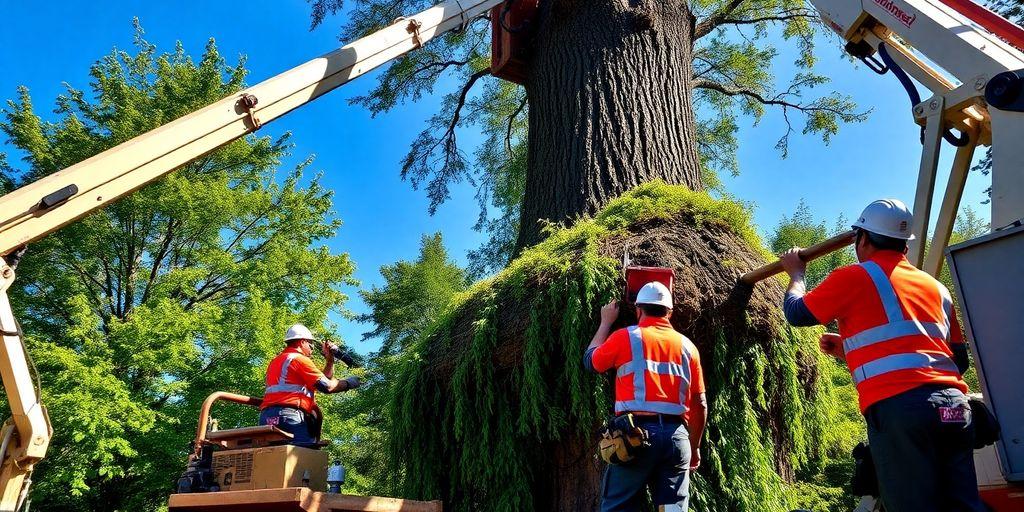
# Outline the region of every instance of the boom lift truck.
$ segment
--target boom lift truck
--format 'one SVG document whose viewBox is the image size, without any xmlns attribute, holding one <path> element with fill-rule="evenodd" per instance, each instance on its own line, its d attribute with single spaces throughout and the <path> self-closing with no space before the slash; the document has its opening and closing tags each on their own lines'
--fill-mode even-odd
<svg viewBox="0 0 1024 512">
<path fill-rule="evenodd" d="M 915 236 L 908 255 L 911 263 L 937 277 L 947 255 L 985 401 L 1001 424 L 1002 440 L 974 453 L 982 499 L 996 512 L 1023 511 L 1024 505 L 1024 382 L 1020 378 L 1024 355 L 1019 318 L 1024 306 L 1024 224 L 1024 30 L 970 0 L 809 0 L 829 26 L 846 41 L 846 50 L 880 75 L 892 71 L 910 94 L 914 119 L 922 128 L 922 151 L 914 206 Z M 991 219 L 994 233 L 947 248 L 976 146 L 990 144 L 992 153 Z M 930 224 L 939 153 L 943 138 L 958 148 L 939 209 L 927 255 L 925 242 Z M 853 243 L 852 233 L 845 233 L 800 253 L 806 261 Z M 742 276 L 749 285 L 783 270 L 777 262 Z M 879 507 L 871 497 L 864 498 L 857 512 L 869 512 Z M 922 99 L 910 77 L 931 90 L 932 96 Z"/>
<path fill-rule="evenodd" d="M 525 6 L 537 6 L 534 0 L 446 0 L 413 16 L 398 19 L 388 27 L 74 165 L 0 197 L 0 371 L 12 413 L 0 432 L 0 511 L 18 511 L 26 500 L 34 466 L 45 456 L 53 431 L 32 377 L 22 335 L 7 296 L 23 247 L 109 204 L 201 156 L 250 133 L 293 110 L 446 33 L 463 29 L 473 20 L 490 12 L 495 33 L 493 75 L 512 80 L 522 80 L 522 58 L 512 50 L 519 31 L 500 28 L 522 24 Z M 211 406 L 220 400 L 258 407 L 262 400 L 228 393 L 214 393 L 205 402 L 189 467 L 200 487 L 221 493 L 173 494 L 168 507 L 173 511 L 289 510 L 316 511 L 440 511 L 440 504 L 342 496 L 322 492 L 327 476 L 327 456 L 320 451 L 272 445 L 291 436 L 273 427 L 254 427 L 214 432 L 206 430 Z"/>
</svg>

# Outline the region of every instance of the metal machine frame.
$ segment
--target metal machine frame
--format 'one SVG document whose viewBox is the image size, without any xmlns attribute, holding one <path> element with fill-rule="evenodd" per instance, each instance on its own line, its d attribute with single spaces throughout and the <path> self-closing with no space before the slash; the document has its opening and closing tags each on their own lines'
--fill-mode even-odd
<svg viewBox="0 0 1024 512">
<path fill-rule="evenodd" d="M 987 103 L 997 97 L 992 90 L 1009 82 L 1019 86 L 1024 76 L 1024 30 L 969 0 L 810 0 L 827 24 L 848 42 L 847 49 L 880 75 L 892 68 L 899 78 L 902 69 L 932 92 L 931 98 L 915 102 L 912 109 L 915 121 L 922 126 L 922 151 L 914 207 L 916 241 L 912 242 L 908 256 L 912 263 L 935 277 L 940 273 L 968 174 L 977 145 L 992 146 L 992 227 L 998 229 L 1024 219 L 1024 158 L 1024 114 L 1020 96 L 1005 110 Z M 1001 510 L 1018 510 L 1020 490 L 1005 481 L 1019 480 L 1021 475 L 1010 473 L 1005 447 L 998 445 L 1000 474 L 990 474 L 996 450 L 986 449 L 975 451 L 976 464 L 985 471 L 985 481 L 979 481 L 983 498 Z M 958 146 L 947 186 L 944 191 L 927 256 L 925 243 L 929 228 L 940 148 L 944 138 Z M 1006 385 L 994 395 L 985 380 L 985 370 L 970 324 L 970 313 L 961 291 L 962 285 L 956 277 L 975 362 L 986 396 L 1020 402 L 997 393 L 1007 393 Z M 874 499 L 865 497 L 856 511 L 870 512 L 878 509 Z M 900 79 L 916 101 L 916 88 L 905 75 Z M 941 71 L 917 56 L 910 47 L 941 67 Z M 1020 283 L 1024 276 L 1006 276 L 1007 284 Z M 984 237 L 958 246 L 962 248 L 988 239 Z M 963 134 L 958 141 L 950 130 L 957 129 Z M 874 57 L 877 53 L 884 63 Z"/>
<path fill-rule="evenodd" d="M 948 244 L 974 153 L 978 145 L 992 145 L 992 224 L 996 227 L 1004 226 L 1024 217 L 1024 148 L 1020 141 L 1024 128 L 1024 113 L 989 108 L 985 101 L 985 93 L 991 79 L 1001 73 L 1024 69 L 1024 52 L 1000 38 L 1024 44 L 1024 30 L 967 0 L 810 0 L 827 24 L 848 42 L 848 49 L 860 46 L 864 51 L 863 57 L 871 57 L 883 43 L 893 61 L 934 94 L 912 107 L 915 122 L 923 126 L 923 145 L 914 206 L 916 240 L 911 243 L 910 261 L 934 276 L 941 270 L 943 251 Z M 925 255 L 925 241 L 929 228 L 941 142 L 946 131 L 954 128 L 961 131 L 966 139 L 958 149 L 937 217 L 928 255 Z M 911 48 L 926 56 L 943 69 L 937 69 L 917 56 Z M 943 71 L 962 83 L 953 83 Z"/>
<path fill-rule="evenodd" d="M 1024 482 L 1024 452 L 1020 447 L 1023 426 L 1020 422 L 1024 414 L 1019 406 L 1024 389 L 1019 376 L 1019 363 L 1024 352 L 1016 323 L 1024 303 L 1024 292 L 1012 283 L 1024 282 L 1024 265 L 1019 258 L 1006 258 L 1005 253 L 1018 254 L 1024 246 L 1024 226 L 1016 226 L 967 241 L 948 248 L 946 252 L 957 295 L 963 311 L 963 325 L 975 356 L 975 366 L 985 397 L 995 397 L 987 403 L 1003 424 L 1002 438 L 996 444 L 1002 474 L 1007 481 Z"/>
</svg>

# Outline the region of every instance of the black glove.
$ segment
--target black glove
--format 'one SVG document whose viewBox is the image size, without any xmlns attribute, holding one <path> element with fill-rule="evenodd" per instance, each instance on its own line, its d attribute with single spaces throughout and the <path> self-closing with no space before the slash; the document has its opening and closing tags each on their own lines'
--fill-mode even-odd
<svg viewBox="0 0 1024 512">
<path fill-rule="evenodd" d="M 357 388 L 361 386 L 362 382 L 358 376 L 351 376 L 343 380 L 348 384 L 346 390 L 352 390 Z"/>
</svg>

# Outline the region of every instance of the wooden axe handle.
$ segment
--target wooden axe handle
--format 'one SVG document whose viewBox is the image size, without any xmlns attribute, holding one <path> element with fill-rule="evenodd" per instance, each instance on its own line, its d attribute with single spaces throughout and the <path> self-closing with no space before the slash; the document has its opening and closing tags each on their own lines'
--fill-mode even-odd
<svg viewBox="0 0 1024 512">
<path fill-rule="evenodd" d="M 841 249 L 854 243 L 855 239 L 854 231 L 850 230 L 807 248 L 802 249 L 799 253 L 800 258 L 806 262 L 813 260 Z M 752 285 L 774 275 L 785 272 L 780 260 L 751 271 L 743 275 L 740 279 L 741 282 Z"/>
</svg>

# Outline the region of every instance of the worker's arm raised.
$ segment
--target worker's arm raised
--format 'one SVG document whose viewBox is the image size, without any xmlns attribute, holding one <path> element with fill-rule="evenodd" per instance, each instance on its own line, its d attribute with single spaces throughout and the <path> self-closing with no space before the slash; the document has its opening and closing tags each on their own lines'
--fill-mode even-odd
<svg viewBox="0 0 1024 512">
<path fill-rule="evenodd" d="M 293 361 L 292 366 L 295 371 L 301 372 L 303 382 L 306 387 L 311 389 L 314 388 L 321 392 L 331 394 L 351 390 L 363 385 L 358 377 L 352 376 L 341 380 L 335 379 L 316 368 L 312 360 L 307 357 L 298 357 Z"/>
<path fill-rule="evenodd" d="M 783 267 L 790 277 L 790 282 L 784 299 L 783 310 L 787 321 L 792 325 L 800 327 L 818 325 L 818 321 L 803 303 L 803 297 L 806 292 L 806 286 L 804 280 L 806 269 L 806 263 L 800 256 L 800 248 L 793 248 L 783 254 L 780 258 Z"/>
<path fill-rule="evenodd" d="M 356 376 L 351 376 L 345 379 L 337 380 L 325 376 L 316 382 L 316 389 L 322 392 L 330 394 L 342 392 L 354 389 L 359 387 L 362 385 L 362 381 Z"/>
<path fill-rule="evenodd" d="M 330 341 L 323 340 L 321 347 L 321 352 L 325 360 L 325 366 L 323 370 L 324 376 L 328 379 L 333 379 L 335 360 Z"/>
<path fill-rule="evenodd" d="M 584 367 L 591 371 L 602 372 L 613 366 L 615 357 L 614 350 L 609 351 L 613 346 L 606 344 L 612 336 L 611 328 L 619 314 L 619 308 L 618 301 L 613 301 L 601 308 L 601 322 L 591 342 L 585 352 L 583 361 Z M 595 358 L 595 354 L 600 350 L 601 354 Z"/>
</svg>

